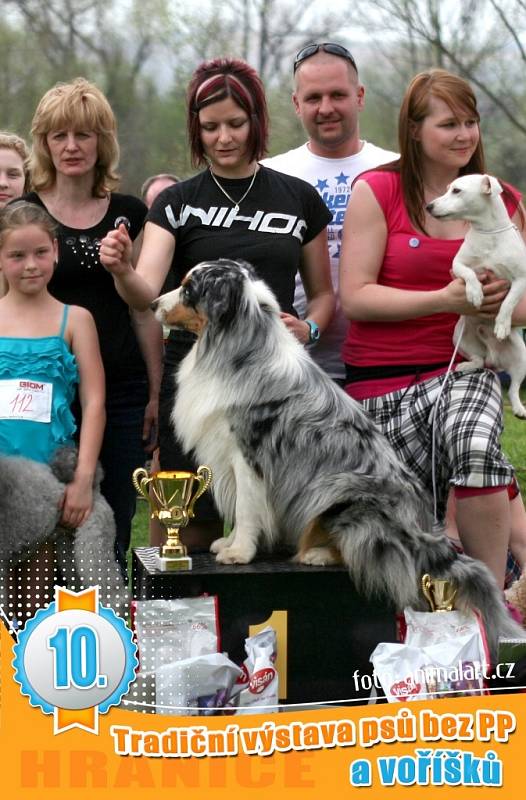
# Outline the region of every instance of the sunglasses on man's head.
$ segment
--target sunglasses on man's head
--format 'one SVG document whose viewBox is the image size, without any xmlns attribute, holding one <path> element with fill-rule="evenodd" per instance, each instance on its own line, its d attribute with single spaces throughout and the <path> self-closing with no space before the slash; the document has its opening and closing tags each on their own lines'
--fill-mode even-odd
<svg viewBox="0 0 526 800">
<path fill-rule="evenodd" d="M 343 46 L 337 43 L 327 42 L 323 43 L 315 43 L 305 46 L 298 52 L 294 61 L 293 70 L 294 75 L 302 62 L 319 52 L 320 50 L 327 53 L 341 57 L 350 62 L 356 71 L 357 71 L 356 63 L 351 53 Z"/>
</svg>

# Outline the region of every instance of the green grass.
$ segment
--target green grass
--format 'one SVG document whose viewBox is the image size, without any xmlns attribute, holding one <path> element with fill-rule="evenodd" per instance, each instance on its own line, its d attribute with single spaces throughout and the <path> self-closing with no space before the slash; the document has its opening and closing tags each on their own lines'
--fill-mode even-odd
<svg viewBox="0 0 526 800">
<path fill-rule="evenodd" d="M 149 532 L 148 528 L 149 522 L 149 505 L 145 499 L 139 498 L 137 501 L 136 513 L 132 523 L 131 546 L 128 552 L 128 569 L 130 576 L 132 571 L 131 564 L 131 558 L 132 548 L 147 546 L 149 545 Z"/>
<path fill-rule="evenodd" d="M 504 390 L 504 432 L 502 438 L 502 446 L 506 455 L 515 468 L 523 496 L 526 503 L 526 421 L 520 420 L 513 416 L 507 397 L 506 390 Z M 137 511 L 133 522 L 131 547 L 148 546 L 149 542 L 148 524 L 149 520 L 149 506 L 145 500 L 137 499 Z M 521 393 L 523 401 L 526 405 L 526 389 Z M 131 563 L 131 548 L 129 558 Z"/>
<path fill-rule="evenodd" d="M 144 546 L 148 546 L 149 542 L 149 534 L 148 530 L 149 520 L 149 506 L 146 500 L 139 498 L 137 501 L 137 510 L 132 525 L 132 545 L 135 547 Z"/>
<path fill-rule="evenodd" d="M 526 502 L 526 421 L 516 418 L 512 413 L 507 397 L 506 390 L 504 390 L 504 432 L 502 438 L 502 444 L 503 450 L 509 460 L 514 466 L 523 497 Z M 521 393 L 521 398 L 524 404 L 526 398 L 526 392 L 524 389 Z"/>
</svg>

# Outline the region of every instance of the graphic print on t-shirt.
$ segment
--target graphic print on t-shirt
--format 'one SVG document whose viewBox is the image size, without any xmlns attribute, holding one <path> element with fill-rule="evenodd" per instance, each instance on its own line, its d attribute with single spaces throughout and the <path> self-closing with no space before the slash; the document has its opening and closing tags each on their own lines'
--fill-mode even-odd
<svg viewBox="0 0 526 800">
<path fill-rule="evenodd" d="M 248 230 L 271 234 L 291 235 L 303 243 L 303 234 L 307 226 L 306 220 L 296 215 L 258 210 L 252 215 L 241 214 L 237 208 L 211 206 L 206 209 L 183 203 L 178 217 L 176 217 L 170 205 L 166 205 L 165 210 L 166 216 L 170 224 L 175 230 L 184 226 L 192 218 L 196 218 L 204 227 L 212 227 L 231 228 L 234 223 L 246 224 Z"/>
<path fill-rule="evenodd" d="M 89 269 L 99 265 L 99 252 L 101 241 L 99 238 L 92 238 L 83 233 L 77 236 L 67 235 L 62 239 L 62 243 L 67 247 L 71 249 L 73 257 L 79 260 L 80 266 Z M 68 258 L 72 257 L 70 253 Z"/>
<path fill-rule="evenodd" d="M 346 174 L 342 171 L 337 175 L 330 175 L 326 177 L 320 177 L 314 185 L 329 210 L 332 214 L 332 222 L 329 223 L 327 230 L 329 247 L 329 251 L 331 259 L 338 259 L 340 255 L 342 228 L 346 210 L 351 194 L 351 187 L 352 175 Z"/>
</svg>

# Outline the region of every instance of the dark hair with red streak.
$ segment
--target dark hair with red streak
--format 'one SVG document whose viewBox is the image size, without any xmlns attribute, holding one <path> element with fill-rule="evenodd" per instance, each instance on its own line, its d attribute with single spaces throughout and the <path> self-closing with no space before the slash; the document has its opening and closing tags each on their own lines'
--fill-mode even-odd
<svg viewBox="0 0 526 800">
<path fill-rule="evenodd" d="M 202 144 L 199 117 L 199 112 L 202 108 L 230 97 L 250 118 L 250 130 L 248 142 L 248 152 L 251 161 L 260 159 L 267 151 L 268 130 L 269 126 L 267 106 L 264 87 L 258 73 L 249 65 L 240 59 L 218 58 L 201 63 L 194 72 L 189 84 L 187 94 L 187 124 L 192 160 L 195 166 L 203 165 L 206 161 Z"/>
</svg>

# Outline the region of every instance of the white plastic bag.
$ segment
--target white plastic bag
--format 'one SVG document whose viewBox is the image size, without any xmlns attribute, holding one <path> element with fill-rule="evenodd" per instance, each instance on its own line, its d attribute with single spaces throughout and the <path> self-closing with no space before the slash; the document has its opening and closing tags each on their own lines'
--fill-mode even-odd
<svg viewBox="0 0 526 800">
<path fill-rule="evenodd" d="M 218 652 L 220 645 L 217 620 L 217 596 L 203 596 L 194 598 L 140 600 L 136 601 L 134 622 L 137 639 L 141 672 L 153 672 L 162 666 L 186 659 Z"/>
<path fill-rule="evenodd" d="M 245 640 L 245 648 L 247 656 L 242 666 L 242 673 L 233 690 L 233 697 L 239 695 L 237 701 L 238 705 L 237 714 L 258 713 L 258 706 L 264 714 L 278 712 L 278 675 L 275 665 L 277 653 L 276 631 L 271 627 L 267 627 L 255 635 Z"/>
<path fill-rule="evenodd" d="M 155 674 L 155 684 L 156 704 L 160 713 L 175 715 L 213 715 L 226 706 L 237 678 L 242 674 L 242 670 L 221 652 L 197 657 L 185 659 L 159 667 Z"/>
<path fill-rule="evenodd" d="M 380 683 L 389 702 L 395 702 L 437 698 L 443 696 L 486 695 L 485 676 L 489 660 L 484 632 L 479 618 L 476 614 L 460 611 L 418 612 L 408 608 L 404 611 L 406 626 L 406 635 L 404 644 L 380 643 L 370 657 L 374 667 L 376 680 Z"/>
</svg>

